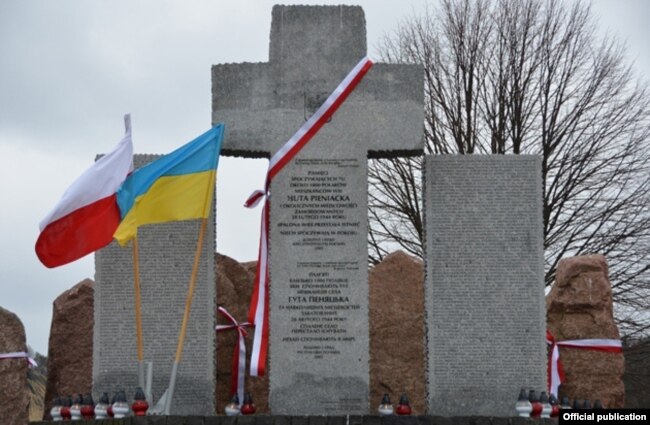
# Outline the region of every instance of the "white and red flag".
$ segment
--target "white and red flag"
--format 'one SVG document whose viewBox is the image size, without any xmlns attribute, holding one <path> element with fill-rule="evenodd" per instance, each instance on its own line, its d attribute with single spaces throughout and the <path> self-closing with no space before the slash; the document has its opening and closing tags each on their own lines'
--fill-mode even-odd
<svg viewBox="0 0 650 425">
<path fill-rule="evenodd" d="M 254 376 L 263 376 L 265 372 L 269 333 L 268 324 L 268 300 L 269 278 L 268 258 L 269 192 L 270 185 L 273 179 L 287 163 L 291 161 L 332 116 L 371 68 L 373 64 L 371 58 L 365 57 L 355 66 L 320 107 L 280 149 L 274 154 L 270 160 L 266 178 L 265 189 L 254 192 L 245 203 L 246 208 L 252 208 L 266 197 L 262 213 L 260 242 L 258 256 L 258 262 L 254 287 L 249 313 L 249 322 L 253 323 L 255 327 L 251 357 L 250 374 Z"/>
<path fill-rule="evenodd" d="M 125 115 L 125 135 L 112 152 L 103 156 L 89 167 L 66 191 L 54 208 L 39 224 L 40 234 L 36 242 L 35 249 L 37 256 L 44 265 L 51 268 L 72 262 L 109 244 L 113 239 L 113 235 L 120 222 L 120 213 L 116 200 L 116 192 L 133 168 L 133 151 L 131 135 L 130 115 Z"/>
</svg>

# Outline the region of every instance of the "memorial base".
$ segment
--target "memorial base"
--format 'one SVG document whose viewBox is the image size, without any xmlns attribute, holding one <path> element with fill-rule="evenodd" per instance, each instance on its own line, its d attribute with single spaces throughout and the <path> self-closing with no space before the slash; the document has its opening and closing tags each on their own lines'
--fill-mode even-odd
<svg viewBox="0 0 650 425">
<path fill-rule="evenodd" d="M 387 417 L 369 416 L 274 416 L 255 415 L 234 417 L 222 416 L 164 416 L 134 417 L 119 419 L 88 421 L 75 421 L 67 422 L 71 425 L 77 424 L 114 425 L 480 425 L 521 425 L 528 424 L 547 425 L 556 424 L 557 420 L 549 419 L 534 419 L 515 417 L 480 417 L 476 416 L 468 417 L 410 416 L 393 416 Z M 30 425 L 48 425 L 54 422 L 31 422 Z"/>
</svg>

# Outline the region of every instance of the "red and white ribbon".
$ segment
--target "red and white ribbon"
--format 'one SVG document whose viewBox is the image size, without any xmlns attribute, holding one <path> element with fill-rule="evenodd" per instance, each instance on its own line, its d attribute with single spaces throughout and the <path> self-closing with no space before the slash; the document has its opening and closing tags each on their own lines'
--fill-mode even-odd
<svg viewBox="0 0 650 425">
<path fill-rule="evenodd" d="M 10 352 L 8 353 L 0 353 L 0 359 L 6 359 L 25 358 L 27 361 L 30 367 L 36 367 L 37 365 L 36 361 L 26 352 Z"/>
<path fill-rule="evenodd" d="M 232 368 L 231 395 L 237 393 L 241 405 L 243 401 L 244 393 L 244 385 L 246 365 L 246 351 L 245 338 L 247 335 L 245 328 L 253 326 L 248 322 L 239 323 L 224 307 L 219 307 L 218 312 L 225 316 L 232 324 L 230 325 L 217 325 L 215 329 L 219 332 L 236 329 L 238 333 L 238 342 L 235 346 L 233 357 Z"/>
<path fill-rule="evenodd" d="M 558 398 L 558 387 L 565 381 L 565 376 L 559 353 L 559 346 L 600 351 L 605 352 L 622 353 L 622 345 L 620 340 L 610 339 L 590 339 L 572 340 L 556 341 L 551 333 L 547 329 L 546 337 L 546 341 L 551 347 L 551 354 L 547 368 L 549 392 Z"/>
<path fill-rule="evenodd" d="M 265 189 L 256 191 L 249 197 L 245 204 L 246 208 L 253 208 L 264 198 L 266 198 L 262 213 L 260 241 L 256 274 L 253 296 L 249 311 L 249 321 L 255 325 L 250 371 L 251 376 L 263 376 L 265 372 L 266 359 L 268 348 L 268 291 L 269 287 L 268 252 L 268 228 L 270 196 L 269 189 L 273 179 L 295 156 L 311 139 L 333 115 L 374 64 L 370 58 L 364 57 L 350 72 L 320 107 L 282 147 L 274 154 L 270 160 L 266 178 Z"/>
</svg>

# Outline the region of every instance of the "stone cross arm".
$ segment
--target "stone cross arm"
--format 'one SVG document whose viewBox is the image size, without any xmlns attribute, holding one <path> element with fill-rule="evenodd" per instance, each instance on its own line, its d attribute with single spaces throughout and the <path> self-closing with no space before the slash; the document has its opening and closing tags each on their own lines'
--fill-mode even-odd
<svg viewBox="0 0 650 425">
<path fill-rule="evenodd" d="M 268 157 L 283 145 L 317 109 L 359 60 L 366 55 L 365 19 L 362 8 L 355 6 L 308 7 L 304 6 L 275 6 L 273 10 L 269 62 L 263 63 L 220 64 L 212 67 L 213 123 L 224 122 L 226 126 L 222 154 L 249 157 Z M 423 68 L 419 65 L 395 64 L 375 64 L 328 124 L 320 131 L 327 137 L 338 141 L 335 149 L 352 149 L 376 157 L 421 154 L 423 147 Z"/>
<path fill-rule="evenodd" d="M 222 150 L 223 155 L 250 157 L 267 157 L 282 146 L 321 104 L 352 67 L 337 67 L 335 80 L 327 83 L 315 82 L 289 90 L 273 82 L 270 64 L 266 63 L 217 65 L 213 67 L 213 123 L 225 122 L 226 130 Z M 375 64 L 333 118 L 322 130 L 339 140 L 352 140 L 364 146 L 372 157 L 409 156 L 422 154 L 423 120 L 423 68 L 418 65 Z"/>
</svg>

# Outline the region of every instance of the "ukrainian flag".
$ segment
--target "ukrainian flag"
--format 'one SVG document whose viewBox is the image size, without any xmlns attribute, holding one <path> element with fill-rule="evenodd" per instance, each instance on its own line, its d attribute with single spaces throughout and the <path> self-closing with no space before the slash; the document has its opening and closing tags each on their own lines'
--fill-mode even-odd
<svg viewBox="0 0 650 425">
<path fill-rule="evenodd" d="M 113 236 L 123 246 L 137 235 L 137 228 L 141 225 L 209 217 L 216 178 L 216 171 L 224 130 L 224 124 L 219 124 L 202 135 L 171 153 L 164 156 L 133 172 L 125 181 L 117 193 L 117 201 L 120 211 L 121 221 Z"/>
</svg>

